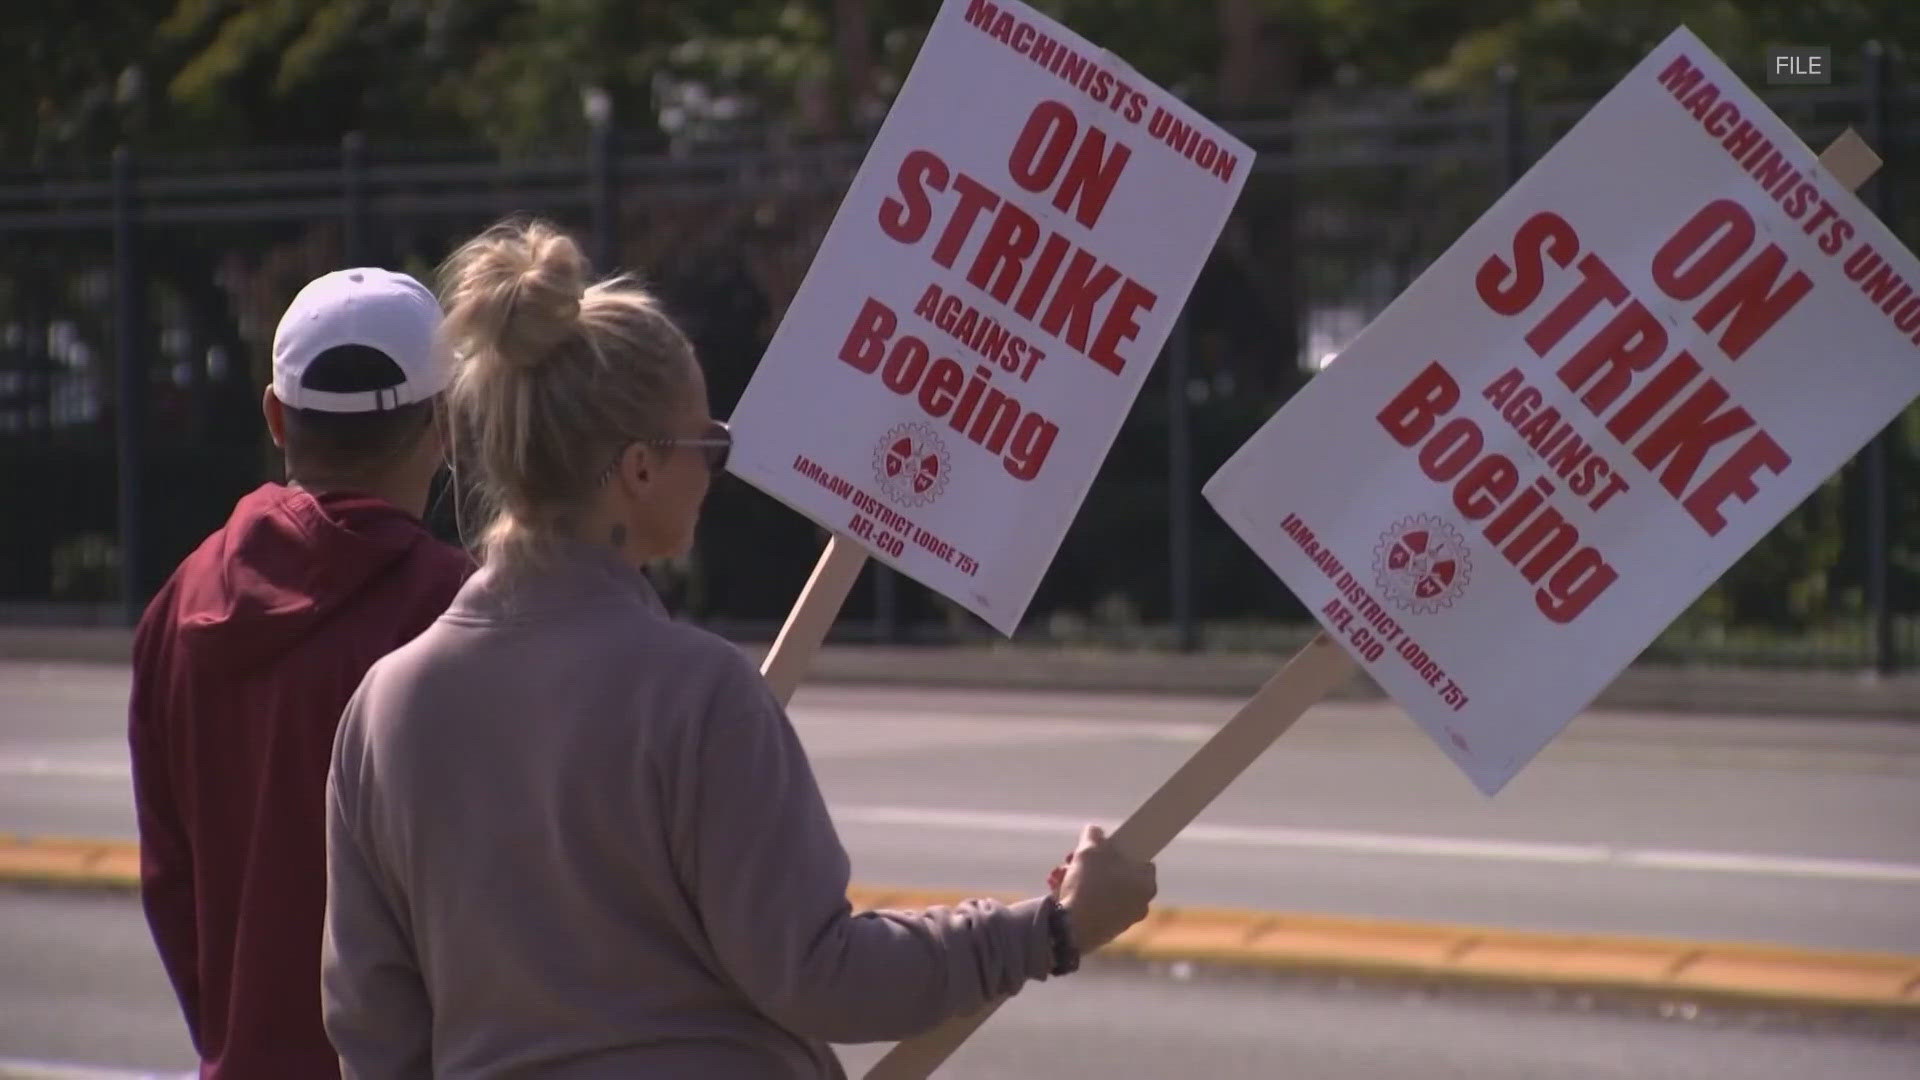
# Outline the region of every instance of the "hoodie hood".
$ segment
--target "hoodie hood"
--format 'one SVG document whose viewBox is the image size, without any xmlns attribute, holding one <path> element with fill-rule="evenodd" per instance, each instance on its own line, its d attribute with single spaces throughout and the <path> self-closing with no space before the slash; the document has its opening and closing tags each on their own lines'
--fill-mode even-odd
<svg viewBox="0 0 1920 1080">
<path fill-rule="evenodd" d="M 340 609 L 352 604 L 408 555 L 417 543 L 435 543 L 416 517 L 376 497 L 346 493 L 315 494 L 269 482 L 239 501 L 227 523 L 188 559 L 178 582 L 178 644 L 203 664 L 250 667 L 279 656 L 299 646 Z"/>
</svg>

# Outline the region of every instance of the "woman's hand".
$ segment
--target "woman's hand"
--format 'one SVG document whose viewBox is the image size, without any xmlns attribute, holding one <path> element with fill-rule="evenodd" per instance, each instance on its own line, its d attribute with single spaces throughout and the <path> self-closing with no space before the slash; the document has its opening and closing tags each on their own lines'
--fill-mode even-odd
<svg viewBox="0 0 1920 1080">
<path fill-rule="evenodd" d="M 1097 825 L 1084 828 L 1078 847 L 1049 876 L 1049 887 L 1067 913 L 1075 949 L 1088 955 L 1112 940 L 1146 916 L 1157 889 L 1156 867 L 1152 862 L 1131 859 L 1115 848 Z"/>
</svg>

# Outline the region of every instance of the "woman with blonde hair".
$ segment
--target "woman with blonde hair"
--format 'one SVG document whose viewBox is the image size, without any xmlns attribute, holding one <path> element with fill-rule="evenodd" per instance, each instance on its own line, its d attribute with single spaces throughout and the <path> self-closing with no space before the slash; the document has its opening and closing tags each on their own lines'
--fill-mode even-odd
<svg viewBox="0 0 1920 1080">
<path fill-rule="evenodd" d="M 711 478 L 725 466 L 728 432 L 709 416 L 704 380 L 688 341 L 644 288 L 624 278 L 591 284 L 578 245 L 546 224 L 499 224 L 463 246 L 442 270 L 445 327 L 459 367 L 447 401 L 457 472 L 494 511 L 480 544 L 483 563 L 442 619 L 369 672 L 341 721 L 327 796 L 329 875 L 322 987 L 325 1022 L 347 1077 L 842 1077 L 828 1043 L 902 1039 L 1054 974 L 1143 918 L 1154 891 L 1153 865 L 1126 859 L 1091 827 L 1047 894 L 1009 905 L 982 900 L 931 910 L 853 913 L 846 898 L 849 863 L 786 713 L 739 651 L 722 639 L 668 617 L 641 567 L 687 549 Z"/>
</svg>

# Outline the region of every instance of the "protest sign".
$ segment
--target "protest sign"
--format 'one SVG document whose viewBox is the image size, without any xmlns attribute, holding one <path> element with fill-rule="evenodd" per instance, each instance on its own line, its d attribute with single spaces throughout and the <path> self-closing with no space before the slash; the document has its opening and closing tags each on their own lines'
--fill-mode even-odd
<svg viewBox="0 0 1920 1080">
<path fill-rule="evenodd" d="M 1693 34 L 1681 28 L 1657 48 L 1217 473 L 1204 490 L 1215 508 L 1484 792 L 1495 793 L 1707 587 L 1920 392 L 1920 263 Z"/>
<path fill-rule="evenodd" d="M 947 0 L 732 418 L 731 471 L 839 535 L 816 575 L 807 603 L 836 609 L 865 551 L 961 604 L 1006 634 L 1016 627 L 1136 396 L 1252 166 L 1249 149 L 1111 56 L 1021 3 Z"/>
<path fill-rule="evenodd" d="M 1612 459 L 1640 461 L 1640 473 L 1625 471 L 1625 486 L 1659 484 L 1708 538 L 1733 528 L 1726 517 L 1742 505 L 1747 513 L 1772 514 L 1763 525 L 1742 524 L 1743 545 L 1729 554 L 1717 546 L 1704 547 L 1723 567 L 1920 391 L 1920 299 L 1913 299 L 1920 283 L 1911 258 L 1851 194 L 1880 164 L 1850 131 L 1814 161 L 1809 152 L 1683 27 L 1658 48 L 1539 164 L 1364 333 L 1329 370 L 1286 406 L 1208 485 L 1209 498 L 1297 593 L 1316 605 L 1325 629 L 1284 667 L 1112 834 L 1112 843 L 1135 858 L 1153 858 L 1313 704 L 1338 687 L 1362 664 L 1379 678 L 1383 659 L 1394 657 L 1411 666 L 1408 629 L 1396 619 L 1397 633 L 1380 627 L 1369 614 L 1386 610 L 1347 567 L 1364 565 L 1360 553 L 1375 554 L 1381 573 L 1408 605 L 1429 608 L 1422 617 L 1449 610 L 1436 596 L 1462 604 L 1466 591 L 1451 591 L 1465 568 L 1463 559 L 1444 567 L 1446 554 L 1466 553 L 1460 525 L 1438 531 L 1444 543 L 1410 539 L 1417 532 L 1435 533 L 1415 510 L 1412 528 L 1388 528 L 1386 537 L 1370 536 L 1350 523 L 1377 515 L 1382 500 L 1419 492 L 1418 482 L 1452 485 L 1416 504 L 1443 524 L 1464 519 L 1479 524 L 1511 513 L 1513 535 L 1543 529 L 1536 546 L 1552 551 L 1564 543 L 1562 567 L 1581 549 L 1554 529 L 1535 524 L 1556 492 L 1545 492 L 1531 508 L 1514 511 L 1530 489 L 1521 485 L 1521 463 L 1540 469 L 1543 458 L 1530 441 L 1525 425 L 1552 407 L 1564 418 L 1594 401 L 1626 400 L 1618 412 L 1660 431 L 1679 448 L 1643 459 L 1611 451 Z M 1839 302 L 1850 317 L 1891 323 L 1895 332 L 1865 335 L 1840 376 L 1865 380 L 1888 398 L 1870 405 L 1862 394 L 1831 394 L 1804 401 L 1771 399 L 1765 376 L 1728 377 L 1726 364 L 1773 364 L 1823 327 L 1805 327 L 1793 310 L 1813 292 L 1827 293 L 1863 292 L 1871 303 Z M 1461 654 L 1481 656 L 1494 673 L 1510 679 L 1525 662 L 1510 659 L 1526 637 L 1555 631 L 1518 619 L 1542 616 L 1557 629 L 1579 623 L 1578 606 L 1596 604 L 1609 587 L 1582 586 L 1583 578 L 1568 574 L 1556 587 L 1550 565 L 1527 583 L 1534 591 L 1518 600 L 1508 597 L 1507 625 L 1493 611 L 1455 632 L 1490 634 Z M 1511 320 L 1530 307 L 1514 303 L 1520 293 L 1546 288 L 1548 259 L 1560 270 L 1576 264 L 1581 272 L 1570 290 L 1563 280 L 1555 304 L 1534 297 L 1555 337 L 1523 355 L 1494 331 L 1442 330 L 1447 319 L 1479 320 L 1481 312 L 1468 310 L 1482 288 L 1493 290 L 1512 311 L 1494 311 Z M 1682 195 L 1662 188 L 1693 189 L 1694 200 L 1715 207 L 1723 198 L 1735 205 L 1714 211 L 1735 223 L 1689 241 L 1699 252 L 1669 251 L 1671 227 L 1658 216 L 1640 216 L 1614 204 L 1614 212 L 1592 217 L 1594 201 L 1605 201 L 1614 184 L 1634 184 L 1643 204 L 1684 205 Z M 894 1048 L 866 1074 L 866 1080 L 920 1080 L 935 1071 L 999 1006 L 999 1002 Z M 1508 244 L 1520 229 L 1514 222 L 1531 222 L 1542 212 L 1587 228 L 1589 261 L 1574 262 L 1583 249 L 1549 244 L 1541 237 L 1531 262 Z M 1470 392 L 1450 401 L 1430 372 L 1436 363 L 1455 382 L 1485 375 L 1489 391 L 1510 369 L 1502 359 L 1521 369 L 1521 384 L 1476 419 Z M 1652 123 L 1653 105 L 1676 105 L 1715 142 L 1708 145 L 1740 162 L 1741 172 L 1728 176 L 1675 137 L 1674 125 Z M 1770 430 L 1791 458 L 1771 473 L 1771 481 L 1798 486 L 1799 494 L 1774 492 L 1762 497 L 1747 461 L 1756 455 L 1734 436 Z M 1441 724 L 1460 724 L 1471 708 L 1448 705 L 1455 697 L 1509 703 L 1496 682 L 1487 696 L 1474 699 L 1459 683 L 1447 694 L 1426 667 L 1413 700 L 1429 707 L 1436 697 L 1447 711 L 1434 710 Z M 1573 712 L 1549 726 L 1511 705 L 1505 716 L 1532 737 L 1550 738 Z M 1540 397 L 1522 421 L 1506 421 L 1507 406 L 1525 385 L 1537 386 Z M 1467 771 L 1486 790 L 1496 789 L 1523 761 Z M 1825 327 L 1825 344 L 1813 357 L 1833 356 L 1843 334 L 1847 352 L 1857 347 L 1847 327 Z M 1657 633 L 1663 622 L 1649 628 L 1629 618 L 1654 605 L 1647 601 L 1619 616 L 1618 633 Z M 1846 407 L 1837 415 L 1840 437 L 1817 435 L 1818 408 Z M 1641 303 L 1633 297 L 1647 297 L 1653 319 L 1633 318 L 1629 332 L 1606 329 Z M 1822 258 L 1840 260 L 1843 277 L 1815 270 L 1819 263 L 1795 234 L 1807 236 Z M 1785 224 L 1741 186 L 1756 181 L 1786 216 Z M 1656 266 L 1617 275 L 1610 267 L 1630 266 L 1657 252 L 1667 257 Z M 1747 211 L 1766 240 L 1757 241 L 1740 227 L 1735 209 Z M 1410 480 L 1393 453 L 1412 454 L 1421 481 Z M 1523 549 L 1511 571 L 1523 577 L 1539 552 Z M 1514 260 L 1508 269 L 1488 269 L 1488 246 Z M 1693 537 L 1675 545 L 1676 558 L 1701 557 Z M 1560 337 L 1585 332 L 1587 344 L 1555 349 Z M 1315 437 L 1281 442 L 1278 433 L 1291 425 Z M 1465 293 L 1446 278 L 1461 273 L 1465 266 L 1473 293 Z M 1407 417 L 1425 418 L 1429 430 L 1410 444 L 1405 435 L 1420 423 Z M 1651 516 L 1645 527 L 1674 526 L 1673 514 Z M 1656 545 L 1639 545 L 1633 554 L 1650 561 L 1660 553 Z M 1724 508 L 1718 529 L 1710 529 L 1699 517 Z M 1388 683 L 1402 704 L 1419 717 L 1400 684 Z M 1647 289 L 1650 273 L 1654 288 L 1692 293 L 1686 297 L 1661 296 Z M 1643 92 L 1649 76 L 1672 101 Z M 1707 478 L 1691 487 L 1679 482 L 1688 469 Z M 1596 466 L 1586 495 L 1592 498 L 1604 479 Z M 1386 430 L 1391 447 L 1379 445 L 1370 425 Z M 1482 495 L 1505 502 L 1480 512 Z M 1643 128 L 1644 143 L 1625 137 L 1631 128 Z M 1508 461 L 1508 466 L 1482 464 L 1493 453 Z M 1512 425 L 1512 437 L 1497 436 L 1498 422 Z M 1575 428 L 1589 439 L 1592 425 L 1583 419 Z M 1707 355 L 1712 372 L 1691 371 Z M 1307 536 L 1303 529 L 1324 526 L 1336 530 Z M 1428 475 L 1430 455 L 1445 478 Z M 1431 661 L 1458 663 L 1452 650 Z M 1440 741 L 1444 749 L 1465 750 L 1448 737 Z M 1714 443 L 1731 441 L 1737 446 L 1714 453 Z M 1468 436 L 1460 418 L 1474 422 L 1476 435 Z M 1466 482 L 1468 470 L 1483 470 L 1484 477 Z M 1706 485 L 1716 476 L 1729 495 Z M 1410 309 L 1419 319 L 1398 327 Z M 1729 240 L 1745 236 L 1748 244 L 1737 249 Z M 1631 529 L 1605 533 L 1608 543 Z M 1793 283 L 1803 271 L 1809 278 L 1805 287 Z M 1347 373 L 1344 383 L 1328 378 L 1336 372 Z M 1422 386 L 1423 393 L 1407 395 L 1407 386 Z M 1305 513 L 1315 513 L 1314 526 L 1305 525 Z M 1692 595 L 1670 608 L 1669 619 Z M 1792 454 L 1813 459 L 1797 466 Z M 1422 633 L 1412 615 L 1400 616 Z M 1572 380 L 1554 389 L 1547 380 Z M 1533 369 L 1545 366 L 1546 380 Z"/>
</svg>

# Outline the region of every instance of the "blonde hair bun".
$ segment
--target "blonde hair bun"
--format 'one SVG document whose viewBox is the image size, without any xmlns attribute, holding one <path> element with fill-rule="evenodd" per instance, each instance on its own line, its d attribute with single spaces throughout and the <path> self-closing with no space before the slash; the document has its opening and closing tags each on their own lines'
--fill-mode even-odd
<svg viewBox="0 0 1920 1080">
<path fill-rule="evenodd" d="M 488 562 L 516 563 L 534 558 L 594 496 L 608 464 L 636 437 L 664 432 L 701 384 L 692 345 L 646 289 L 628 277 L 588 285 L 588 263 L 575 240 L 545 221 L 513 219 L 494 226 L 461 246 L 446 262 L 440 279 L 447 341 L 458 361 L 446 402 L 454 455 L 491 521 L 482 540 Z"/>
<path fill-rule="evenodd" d="M 445 298 L 447 335 L 458 351 L 475 360 L 492 360 L 518 366 L 537 367 L 546 361 L 561 344 L 579 334 L 581 305 L 588 285 L 589 267 L 583 252 L 572 238 L 542 222 L 497 225 L 463 247 L 454 258 L 449 277 L 453 284 Z"/>
</svg>

